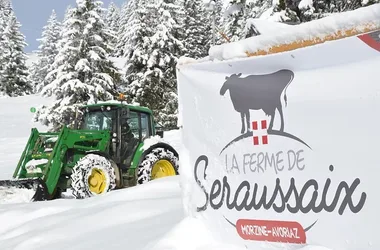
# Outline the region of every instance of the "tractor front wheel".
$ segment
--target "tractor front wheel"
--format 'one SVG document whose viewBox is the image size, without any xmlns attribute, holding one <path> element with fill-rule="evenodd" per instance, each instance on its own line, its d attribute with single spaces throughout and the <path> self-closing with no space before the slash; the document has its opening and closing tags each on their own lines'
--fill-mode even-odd
<svg viewBox="0 0 380 250">
<path fill-rule="evenodd" d="M 116 188 L 116 178 L 115 171 L 113 167 L 111 162 L 106 158 L 102 156 L 94 154 L 88 154 L 80 159 L 73 168 L 73 172 L 71 176 L 71 186 L 73 194 L 76 198 L 81 199 L 85 198 L 99 195 L 107 192 Z"/>
<path fill-rule="evenodd" d="M 159 147 L 152 149 L 149 153 L 145 155 L 138 167 L 137 172 L 137 184 L 143 184 L 152 180 L 164 177 L 178 175 L 179 164 L 179 160 L 173 151 L 168 148 Z"/>
</svg>

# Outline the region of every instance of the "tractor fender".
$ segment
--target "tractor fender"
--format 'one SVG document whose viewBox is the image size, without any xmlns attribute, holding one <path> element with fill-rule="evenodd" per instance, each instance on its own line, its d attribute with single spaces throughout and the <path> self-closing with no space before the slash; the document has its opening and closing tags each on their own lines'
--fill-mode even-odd
<svg viewBox="0 0 380 250">
<path fill-rule="evenodd" d="M 178 153 L 172 146 L 168 144 L 163 142 L 159 142 L 159 143 L 154 144 L 144 151 L 139 160 L 138 165 L 141 163 L 145 156 L 151 152 L 154 149 L 158 147 L 160 147 L 171 150 L 174 154 L 175 156 L 179 158 L 179 154 Z"/>
<path fill-rule="evenodd" d="M 145 183 L 151 179 L 152 168 L 153 168 L 155 163 L 158 160 L 162 159 L 161 153 L 164 153 L 163 157 L 171 163 L 175 170 L 175 175 L 179 174 L 179 155 L 177 151 L 173 147 L 167 143 L 163 142 L 159 142 L 150 146 L 141 154 L 135 169 L 134 170 L 135 179 L 137 185 Z M 164 154 L 168 153 L 168 155 Z"/>
</svg>

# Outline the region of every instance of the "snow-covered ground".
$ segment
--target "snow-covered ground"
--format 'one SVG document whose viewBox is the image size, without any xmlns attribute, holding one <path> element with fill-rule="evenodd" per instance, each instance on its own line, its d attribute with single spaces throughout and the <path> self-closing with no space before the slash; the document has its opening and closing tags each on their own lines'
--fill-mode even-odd
<svg viewBox="0 0 380 250">
<path fill-rule="evenodd" d="M 13 249 L 17 250 L 48 249 L 113 249 L 117 248 L 138 249 L 149 249 L 184 218 L 179 177 L 173 177 L 155 181 L 139 187 L 116 191 L 109 193 L 103 197 L 98 197 L 85 200 L 65 199 L 44 202 L 32 203 L 0 204 L 0 245 L 2 250 Z M 30 133 L 31 127 L 36 127 L 41 130 L 45 129 L 41 125 L 32 122 L 33 114 L 29 112 L 31 106 L 38 106 L 49 101 L 38 96 L 29 96 L 14 98 L 0 98 L 0 179 L 10 179 Z M 171 131 L 164 135 L 177 148 L 181 146 L 178 131 Z"/>
<path fill-rule="evenodd" d="M 89 249 L 93 250 L 102 249 L 131 249 L 135 250 L 144 249 L 151 250 L 196 249 L 200 250 L 223 249 L 240 249 L 224 245 L 219 245 L 201 221 L 185 217 L 181 187 L 181 176 L 156 180 L 144 185 L 111 192 L 103 196 L 82 200 L 71 199 L 71 198 L 40 202 L 25 202 L 29 197 L 28 192 L 21 193 L 19 197 L 15 197 L 8 203 L 0 205 L 0 250 L 44 250 Z M 41 124 L 32 122 L 33 115 L 30 111 L 30 107 L 35 107 L 51 101 L 36 95 L 13 98 L 0 98 L 0 179 L 10 179 L 30 133 L 31 127 L 37 127 L 41 132 L 45 129 Z M 179 131 L 169 131 L 164 134 L 165 139 L 181 152 L 182 146 Z"/>
</svg>

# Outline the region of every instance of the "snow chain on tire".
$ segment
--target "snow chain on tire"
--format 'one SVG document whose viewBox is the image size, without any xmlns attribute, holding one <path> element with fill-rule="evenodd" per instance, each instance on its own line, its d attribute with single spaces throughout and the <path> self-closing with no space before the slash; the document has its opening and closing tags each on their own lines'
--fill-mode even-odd
<svg viewBox="0 0 380 250">
<path fill-rule="evenodd" d="M 148 182 L 151 181 L 151 175 L 152 169 L 154 165 L 158 160 L 162 160 L 164 159 L 170 161 L 173 166 L 177 175 L 178 175 L 179 164 L 179 160 L 171 150 L 167 148 L 157 147 L 152 150 L 147 154 L 145 156 L 139 165 L 137 169 L 137 185 L 143 184 Z"/>
<path fill-rule="evenodd" d="M 91 192 L 89 188 L 88 179 L 92 172 L 92 169 L 96 168 L 102 170 L 106 177 L 106 187 L 104 192 L 107 192 L 116 188 L 116 178 L 115 171 L 110 161 L 104 157 L 94 154 L 88 154 L 80 159 L 73 168 L 73 172 L 71 176 L 72 183 L 71 184 L 72 192 L 75 197 L 79 199 L 85 198 L 98 195 Z"/>
</svg>

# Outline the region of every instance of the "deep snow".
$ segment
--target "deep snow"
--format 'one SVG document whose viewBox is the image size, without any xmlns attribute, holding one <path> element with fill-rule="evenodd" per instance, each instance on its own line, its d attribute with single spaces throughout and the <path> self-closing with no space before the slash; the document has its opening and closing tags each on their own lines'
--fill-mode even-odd
<svg viewBox="0 0 380 250">
<path fill-rule="evenodd" d="M 226 249 L 233 250 L 247 249 L 219 243 L 200 220 L 186 216 L 182 191 L 181 175 L 157 180 L 140 186 L 111 192 L 104 195 L 82 200 L 73 199 L 69 191 L 65 194 L 66 198 L 57 200 L 32 203 L 28 202 L 31 192 L 19 192 L 20 196 L 13 197 L 4 204 L 0 204 L 0 250 L 45 250 L 88 249 L 95 250 L 99 249 L 170 250 L 178 249 L 185 250 L 222 250 Z M 44 131 L 45 127 L 31 121 L 34 114 L 30 113 L 30 107 L 37 107 L 52 100 L 35 95 L 22 97 L 12 98 L 0 98 L 0 179 L 10 179 L 27 140 L 32 127 L 37 127 L 40 131 Z M 181 153 L 183 149 L 179 130 L 165 132 L 164 139 Z"/>
<path fill-rule="evenodd" d="M 103 196 L 84 200 L 66 199 L 33 203 L 24 203 L 28 196 L 22 191 L 22 196 L 12 202 L 21 202 L 17 204 L 0 204 L 0 245 L 2 250 L 12 249 L 16 250 L 49 249 L 112 249 L 116 248 L 141 249 L 152 249 L 152 245 L 184 218 L 179 177 L 172 177 L 159 180 L 137 187 L 112 192 Z M 32 127 L 36 127 L 43 132 L 44 127 L 37 123 L 32 122 L 33 115 L 30 111 L 30 107 L 42 105 L 50 100 L 33 95 L 24 97 L 12 98 L 0 98 L 0 179 L 10 179 L 27 140 Z M 178 130 L 165 133 L 166 140 L 171 142 L 175 148 L 181 147 Z"/>
</svg>

